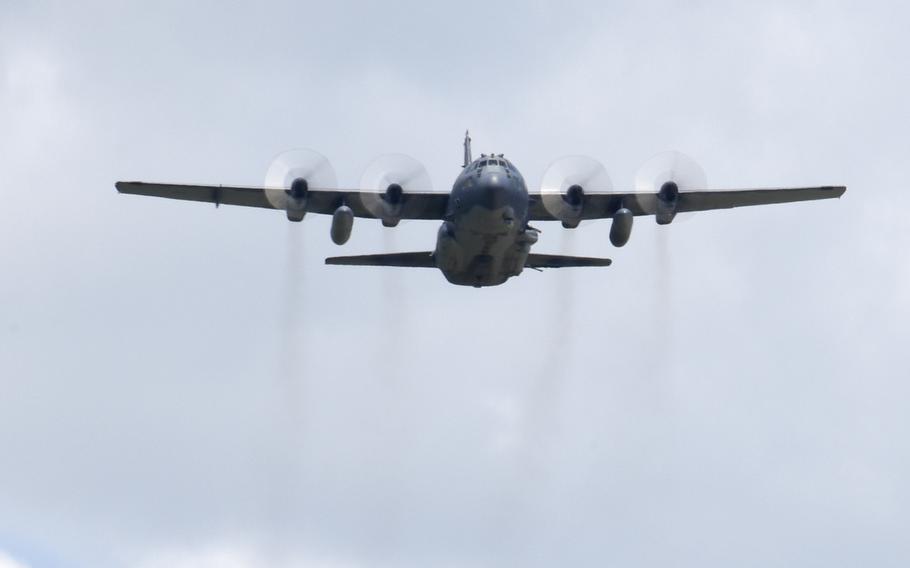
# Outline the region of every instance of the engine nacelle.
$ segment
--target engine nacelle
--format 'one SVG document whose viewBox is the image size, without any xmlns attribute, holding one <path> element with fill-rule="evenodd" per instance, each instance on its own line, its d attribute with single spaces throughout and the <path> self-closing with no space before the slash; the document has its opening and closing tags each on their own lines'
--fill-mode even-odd
<svg viewBox="0 0 910 568">
<path fill-rule="evenodd" d="M 352 209 L 346 205 L 342 205 L 336 209 L 333 214 L 330 232 L 332 241 L 337 245 L 343 245 L 348 241 L 351 235 L 354 219 L 354 215 Z"/>
<path fill-rule="evenodd" d="M 289 221 L 298 222 L 302 221 L 305 216 L 306 212 L 308 193 L 308 182 L 302 178 L 298 178 L 293 180 L 289 189 L 285 190 L 286 198 L 286 213 Z"/>
<path fill-rule="evenodd" d="M 394 183 L 388 186 L 382 197 L 383 204 L 382 221 L 383 226 L 388 227 L 394 227 L 398 225 L 401 219 L 401 210 L 403 201 L 404 191 L 400 184 Z"/>
<path fill-rule="evenodd" d="M 577 228 L 581 220 L 584 206 L 584 190 L 582 186 L 576 184 L 569 187 L 566 192 L 562 197 L 563 205 L 561 209 L 560 219 L 564 228 Z"/>
<path fill-rule="evenodd" d="M 679 187 L 675 182 L 669 181 L 662 185 L 657 195 L 655 216 L 656 222 L 660 225 L 670 224 L 673 220 L 677 212 L 679 193 Z"/>
<path fill-rule="evenodd" d="M 628 208 L 622 208 L 614 213 L 610 234 L 610 240 L 613 245 L 617 247 L 622 247 L 627 243 L 630 237 L 634 218 L 633 214 Z"/>
</svg>

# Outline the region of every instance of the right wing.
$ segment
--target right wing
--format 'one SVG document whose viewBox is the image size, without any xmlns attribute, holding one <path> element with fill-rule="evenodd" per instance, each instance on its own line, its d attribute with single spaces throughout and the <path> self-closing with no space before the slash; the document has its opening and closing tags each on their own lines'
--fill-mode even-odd
<svg viewBox="0 0 910 568">
<path fill-rule="evenodd" d="M 677 211 L 682 212 L 702 211 L 716 209 L 723 209 L 747 206 L 776 204 L 835 198 L 839 198 L 846 192 L 846 187 L 840 186 L 824 186 L 818 187 L 767 189 L 723 190 L 680 192 Z"/>
<path fill-rule="evenodd" d="M 841 186 L 821 186 L 815 187 L 768 189 L 714 190 L 680 191 L 677 199 L 676 212 L 688 212 L 804 201 L 842 197 L 847 188 Z M 617 192 L 601 193 L 584 193 L 581 218 L 585 220 L 609 218 L 621 207 L 629 208 L 635 216 L 652 215 L 657 212 L 658 193 Z M 544 204 L 541 193 L 531 193 L 530 220 L 559 220 Z"/>
<path fill-rule="evenodd" d="M 117 190 L 121 193 L 210 203 L 274 209 L 275 208 L 266 196 L 266 189 L 259 187 L 248 187 L 171 184 L 120 181 L 116 183 Z M 365 198 L 374 201 L 384 194 L 373 191 L 334 189 L 308 189 L 306 212 L 331 215 L 340 205 L 346 205 L 352 209 L 356 217 L 369 218 L 377 218 L 374 214 L 364 206 Z M 402 196 L 399 219 L 419 219 L 442 220 L 445 215 L 449 194 L 436 192 L 404 192 Z"/>
</svg>

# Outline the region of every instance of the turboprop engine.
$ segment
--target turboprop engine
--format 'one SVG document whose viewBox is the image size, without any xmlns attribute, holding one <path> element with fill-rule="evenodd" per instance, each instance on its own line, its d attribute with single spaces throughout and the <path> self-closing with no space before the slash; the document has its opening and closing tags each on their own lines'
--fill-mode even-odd
<svg viewBox="0 0 910 568">
<path fill-rule="evenodd" d="M 389 154 L 377 158 L 367 167 L 362 176 L 360 187 L 365 192 L 361 194 L 362 204 L 373 216 L 381 220 L 384 227 L 394 227 L 399 224 L 406 198 L 407 192 L 420 192 L 432 190 L 432 183 L 425 167 L 417 160 L 409 156 L 401 154 Z"/>
<path fill-rule="evenodd" d="M 542 179 L 540 192 L 542 204 L 552 217 L 560 221 L 565 228 L 577 228 L 584 216 L 586 191 L 595 192 L 608 192 L 612 190 L 612 183 L 605 169 L 598 161 L 586 156 L 569 156 L 555 161 L 548 167 Z"/>
<path fill-rule="evenodd" d="M 683 192 L 707 189 L 707 180 L 704 171 L 690 156 L 674 151 L 670 151 L 656 155 L 643 164 L 636 176 L 636 192 L 656 194 L 653 204 L 656 223 L 666 225 L 674 221 L 680 206 Z"/>
<path fill-rule="evenodd" d="M 382 202 L 380 216 L 384 227 L 394 227 L 399 224 L 404 193 L 403 187 L 397 183 L 392 183 L 386 189 L 382 197 Z"/>
<path fill-rule="evenodd" d="M 564 228 L 576 228 L 580 223 L 584 210 L 584 187 L 578 184 L 574 184 L 568 188 L 562 196 L 562 200 L 564 205 L 561 209 L 560 219 Z"/>
<path fill-rule="evenodd" d="M 286 196 L 285 208 L 287 217 L 289 221 L 298 222 L 302 221 L 305 216 L 309 186 L 307 180 L 302 178 L 295 178 L 291 184 L 290 188 L 285 190 Z"/>
<path fill-rule="evenodd" d="M 284 152 L 273 159 L 267 171 L 264 185 L 266 198 L 274 208 L 284 210 L 289 221 L 301 222 L 306 215 L 309 189 L 332 188 L 337 186 L 334 169 L 324 156 L 311 150 L 300 149 Z"/>
<path fill-rule="evenodd" d="M 658 224 L 663 225 L 670 224 L 673 220 L 677 212 L 679 192 L 679 187 L 677 183 L 672 180 L 662 184 L 657 194 L 655 218 Z"/>
</svg>

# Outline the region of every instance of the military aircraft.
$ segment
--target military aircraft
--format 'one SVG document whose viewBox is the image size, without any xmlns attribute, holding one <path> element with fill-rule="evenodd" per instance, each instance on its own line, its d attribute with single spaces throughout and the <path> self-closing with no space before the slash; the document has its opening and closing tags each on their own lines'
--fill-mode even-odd
<svg viewBox="0 0 910 568">
<path fill-rule="evenodd" d="M 535 221 L 560 221 L 566 229 L 574 229 L 582 220 L 611 219 L 610 242 L 619 248 L 629 242 L 634 216 L 654 215 L 658 225 L 670 224 L 678 213 L 842 197 L 846 187 L 831 186 L 767 189 L 707 190 L 703 171 L 689 157 L 675 153 L 660 155 L 644 166 L 636 180 L 636 191 L 615 192 L 604 168 L 593 159 L 575 156 L 554 162 L 544 175 L 541 190 L 530 192 L 519 170 L 501 153 L 472 158 L 470 134 L 465 134 L 463 167 L 449 193 L 426 191 L 429 179 L 424 168 L 413 159 L 396 154 L 381 158 L 367 169 L 359 189 L 337 189 L 333 170 L 323 156 L 307 150 L 283 154 L 272 163 L 264 187 L 246 187 L 167 184 L 117 181 L 118 192 L 185 200 L 284 210 L 289 221 L 301 222 L 307 212 L 331 215 L 331 240 L 340 246 L 349 240 L 355 217 L 381 220 L 385 227 L 395 227 L 402 219 L 441 220 L 434 251 L 331 257 L 325 263 L 336 265 L 438 268 L 451 284 L 479 287 L 499 285 L 526 269 L 610 266 L 611 259 L 530 253 L 541 231 L 528 223 Z"/>
</svg>

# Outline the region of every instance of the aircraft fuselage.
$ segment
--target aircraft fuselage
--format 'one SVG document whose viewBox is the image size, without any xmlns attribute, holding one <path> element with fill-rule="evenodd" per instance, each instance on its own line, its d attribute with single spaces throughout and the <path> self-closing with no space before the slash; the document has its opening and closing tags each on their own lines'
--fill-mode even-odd
<svg viewBox="0 0 910 568">
<path fill-rule="evenodd" d="M 439 229 L 434 257 L 437 265 L 450 283 L 478 287 L 499 285 L 522 272 L 531 247 L 538 239 L 538 230 L 528 227 L 529 194 L 524 179 L 515 167 L 502 157 L 491 156 L 481 158 L 466 166 L 453 185 L 444 222 Z"/>
</svg>

